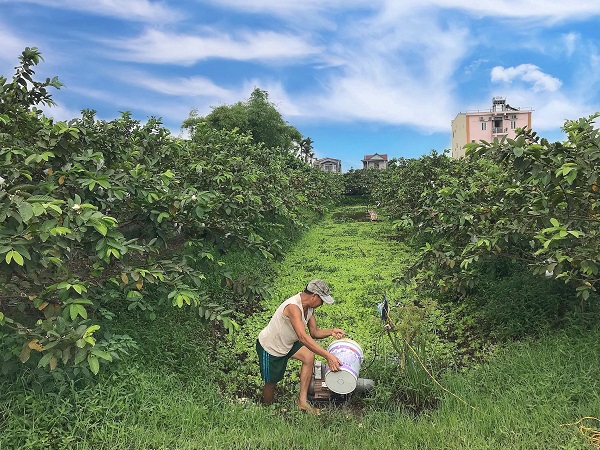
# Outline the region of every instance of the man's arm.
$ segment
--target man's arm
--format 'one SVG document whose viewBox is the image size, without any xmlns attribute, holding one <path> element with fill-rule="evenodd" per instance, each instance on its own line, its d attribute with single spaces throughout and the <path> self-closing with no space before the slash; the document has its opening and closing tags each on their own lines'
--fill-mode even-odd
<svg viewBox="0 0 600 450">
<path fill-rule="evenodd" d="M 314 315 L 312 315 L 308 322 L 308 327 L 310 335 L 311 336 L 316 339 L 322 339 L 331 336 L 335 338 L 335 339 L 339 339 L 343 338 L 345 334 L 344 331 L 338 328 L 322 329 L 318 328 Z"/>
<path fill-rule="evenodd" d="M 312 352 L 321 356 L 326 359 L 329 367 L 333 372 L 338 371 L 342 363 L 339 359 L 332 354 L 321 347 L 310 335 L 306 333 L 306 329 L 302 320 L 302 314 L 299 308 L 294 305 L 288 305 L 284 310 L 284 314 L 289 318 L 293 328 L 297 335 L 300 342 L 306 346 Z M 316 327 L 316 321 L 314 326 Z"/>
</svg>

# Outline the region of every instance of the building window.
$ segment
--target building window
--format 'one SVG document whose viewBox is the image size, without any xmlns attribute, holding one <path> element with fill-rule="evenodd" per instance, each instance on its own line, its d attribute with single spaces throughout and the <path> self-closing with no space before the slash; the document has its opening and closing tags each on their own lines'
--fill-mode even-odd
<svg viewBox="0 0 600 450">
<path fill-rule="evenodd" d="M 481 128 L 484 132 L 486 129 L 487 122 L 486 124 L 486 122 L 482 122 L 481 124 Z"/>
<path fill-rule="evenodd" d="M 516 129 L 516 121 L 512 120 L 514 121 L 511 121 L 511 129 L 514 129 L 512 130 Z"/>
</svg>

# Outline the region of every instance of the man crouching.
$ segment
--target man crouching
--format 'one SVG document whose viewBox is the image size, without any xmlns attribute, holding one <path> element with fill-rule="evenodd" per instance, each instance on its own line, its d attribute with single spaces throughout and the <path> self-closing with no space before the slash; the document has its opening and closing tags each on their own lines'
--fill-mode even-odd
<svg viewBox="0 0 600 450">
<path fill-rule="evenodd" d="M 329 286 L 322 280 L 317 279 L 309 282 L 304 290 L 284 301 L 277 309 L 266 327 L 259 333 L 256 345 L 259 361 L 261 376 L 265 384 L 263 390 L 263 402 L 268 405 L 273 403 L 276 383 L 282 379 L 289 359 L 294 358 L 302 362 L 300 373 L 300 390 L 297 403 L 299 409 L 314 414 L 318 414 L 318 410 L 309 404 L 307 397 L 314 366 L 315 353 L 325 358 L 331 371 L 339 371 L 342 363 L 338 358 L 321 347 L 315 340 L 331 336 L 337 339 L 344 337 L 344 331 L 338 328 L 326 329 L 319 329 L 313 311 L 324 303 L 331 304 L 335 302 L 330 293 Z"/>
</svg>

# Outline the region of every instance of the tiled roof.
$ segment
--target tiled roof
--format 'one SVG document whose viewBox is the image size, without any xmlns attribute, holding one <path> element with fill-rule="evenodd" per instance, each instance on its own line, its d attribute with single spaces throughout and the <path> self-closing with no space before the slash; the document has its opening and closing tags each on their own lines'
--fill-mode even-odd
<svg viewBox="0 0 600 450">
<path fill-rule="evenodd" d="M 372 159 L 377 156 L 378 157 L 383 160 L 387 160 L 388 159 L 388 155 L 386 154 L 378 154 L 376 153 L 372 155 L 367 155 L 365 156 L 365 160 L 369 160 Z M 374 158 L 377 159 L 379 158 Z"/>
</svg>

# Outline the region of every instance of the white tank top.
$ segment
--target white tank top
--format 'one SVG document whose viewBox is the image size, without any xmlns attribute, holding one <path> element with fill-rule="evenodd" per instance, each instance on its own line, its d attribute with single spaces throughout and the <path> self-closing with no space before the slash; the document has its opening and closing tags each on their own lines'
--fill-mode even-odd
<svg viewBox="0 0 600 450">
<path fill-rule="evenodd" d="M 300 292 L 294 296 L 287 299 L 278 307 L 268 324 L 258 335 L 258 340 L 265 351 L 271 355 L 276 356 L 284 356 L 290 351 L 294 343 L 299 340 L 289 318 L 284 313 L 284 309 L 291 304 L 299 308 L 301 313 L 303 322 L 306 327 L 308 321 L 313 314 L 314 309 L 309 307 L 305 318 L 302 306 Z"/>
</svg>

